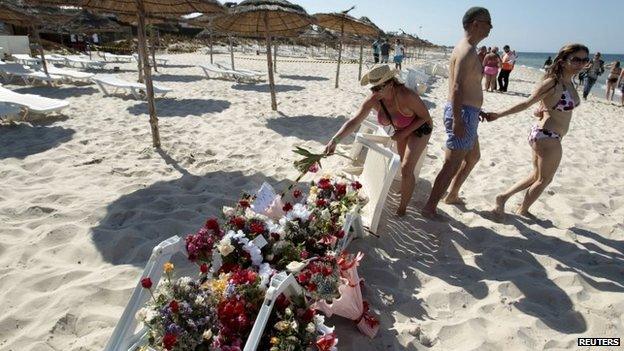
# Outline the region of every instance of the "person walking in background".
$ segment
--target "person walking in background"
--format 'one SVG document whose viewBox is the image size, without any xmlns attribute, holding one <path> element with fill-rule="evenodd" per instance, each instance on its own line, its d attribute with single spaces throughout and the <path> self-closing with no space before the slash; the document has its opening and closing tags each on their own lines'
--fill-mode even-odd
<svg viewBox="0 0 624 351">
<path fill-rule="evenodd" d="M 490 53 L 486 55 L 482 63 L 484 69 L 483 71 L 485 78 L 485 84 L 484 91 L 495 91 L 496 87 L 496 79 L 498 72 L 500 64 L 500 59 L 497 53 L 498 49 L 497 47 L 493 47 Z"/>
<path fill-rule="evenodd" d="M 393 60 L 395 64 L 395 68 L 399 70 L 403 69 L 402 68 L 402 62 L 405 55 L 405 49 L 403 45 L 401 43 L 399 39 L 396 39 L 394 50 L 394 58 Z"/>
<path fill-rule="evenodd" d="M 594 56 L 594 58 L 589 62 L 585 68 L 583 94 L 583 98 L 585 101 L 597 79 L 604 71 L 604 62 L 601 58 L 601 53 L 597 52 Z"/>
<path fill-rule="evenodd" d="M 373 56 L 374 62 L 375 64 L 379 63 L 380 59 L 380 52 L 381 40 L 382 39 L 378 38 L 373 42 L 372 46 L 373 48 Z"/>
<path fill-rule="evenodd" d="M 621 92 L 621 106 L 624 107 L 624 70 L 622 70 L 619 77 L 618 86 Z"/>
<path fill-rule="evenodd" d="M 550 66 L 551 64 L 552 66 L 552 60 L 551 56 L 549 56 L 544 63 L 543 67 L 546 71 Z"/>
<path fill-rule="evenodd" d="M 483 61 L 487 53 L 487 48 L 485 46 L 481 46 L 478 51 L 477 54 L 480 62 L 484 62 Z"/>
<path fill-rule="evenodd" d="M 388 43 L 386 39 L 383 39 L 383 41 L 380 47 L 381 57 L 381 63 L 383 63 L 387 64 L 389 59 L 390 44 Z"/>
<path fill-rule="evenodd" d="M 613 64 L 606 82 L 606 98 L 608 101 L 612 101 L 617 85 L 621 72 L 622 74 L 622 69 L 619 61 L 615 61 Z"/>
<path fill-rule="evenodd" d="M 533 170 L 529 176 L 514 185 L 503 193 L 496 196 L 496 205 L 493 212 L 501 217 L 505 212 L 505 205 L 511 196 L 522 191 L 527 190 L 523 201 L 515 213 L 522 216 L 530 216 L 529 209 L 551 182 L 558 169 L 562 156 L 562 149 L 561 140 L 568 132 L 573 111 L 580 103 L 580 99 L 572 83 L 572 77 L 580 72 L 588 61 L 589 50 L 586 46 L 579 44 L 569 44 L 560 49 L 553 62 L 531 96 L 524 101 L 500 113 L 486 113 L 486 120 L 492 121 L 505 116 L 515 114 L 525 110 L 540 100 L 540 106 L 533 114 L 540 119 L 538 123 L 533 126 L 529 134 L 528 141 L 533 151 Z"/>
<path fill-rule="evenodd" d="M 480 151 L 477 131 L 483 98 L 481 83 L 483 67 L 476 50 L 477 44 L 488 36 L 492 27 L 491 18 L 488 10 L 482 7 L 472 7 L 466 11 L 462 19 L 464 31 L 464 36 L 455 47 L 450 57 L 449 72 L 449 92 L 448 101 L 444 109 L 444 123 L 447 136 L 445 158 L 443 166 L 435 180 L 429 198 L 420 213 L 424 216 L 430 218 L 435 216 L 438 204 L 450 185 L 450 190 L 444 201 L 449 204 L 457 204 L 462 203 L 459 193 L 460 188 L 480 158 Z"/>
<path fill-rule="evenodd" d="M 498 83 L 500 92 L 507 92 L 509 82 L 509 78 L 510 74 L 513 69 L 516 58 L 514 52 L 510 52 L 510 46 L 506 45 L 503 48 L 504 54 L 502 58 L 501 70 L 498 76 Z"/>
</svg>

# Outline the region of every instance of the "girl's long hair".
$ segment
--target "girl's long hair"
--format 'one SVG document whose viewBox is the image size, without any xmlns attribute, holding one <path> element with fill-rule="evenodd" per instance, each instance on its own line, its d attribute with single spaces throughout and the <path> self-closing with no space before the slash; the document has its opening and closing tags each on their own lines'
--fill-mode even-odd
<svg viewBox="0 0 624 351">
<path fill-rule="evenodd" d="M 580 51 L 584 51 L 589 55 L 589 49 L 585 45 L 579 44 L 568 44 L 561 48 L 551 64 L 544 75 L 543 79 L 554 78 L 555 82 L 555 86 L 562 78 L 564 69 L 563 67 L 564 61 L 568 59 L 573 54 Z"/>
</svg>

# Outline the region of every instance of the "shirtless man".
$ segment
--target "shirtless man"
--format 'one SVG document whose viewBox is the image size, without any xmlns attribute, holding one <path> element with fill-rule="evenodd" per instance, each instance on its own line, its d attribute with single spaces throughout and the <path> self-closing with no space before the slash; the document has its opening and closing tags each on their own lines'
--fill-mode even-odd
<svg viewBox="0 0 624 351">
<path fill-rule="evenodd" d="M 462 19 L 465 35 L 455 47 L 450 59 L 449 100 L 445 107 L 444 114 L 444 120 L 447 136 L 445 160 L 442 168 L 435 180 L 429 199 L 421 211 L 425 217 L 435 217 L 438 203 L 451 184 L 451 189 L 444 202 L 451 204 L 460 203 L 459 192 L 461 186 L 480 158 L 480 152 L 477 131 L 483 98 L 481 83 L 483 68 L 477 54 L 476 47 L 478 43 L 488 36 L 492 26 L 489 11 L 481 7 L 473 7 L 466 12 Z"/>
</svg>

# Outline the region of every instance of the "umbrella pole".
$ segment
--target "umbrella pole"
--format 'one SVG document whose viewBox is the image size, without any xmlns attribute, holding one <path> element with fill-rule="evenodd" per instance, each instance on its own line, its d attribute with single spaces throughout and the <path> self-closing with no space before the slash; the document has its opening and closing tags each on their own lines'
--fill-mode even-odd
<svg viewBox="0 0 624 351">
<path fill-rule="evenodd" d="M 230 35 L 229 38 L 229 42 L 231 58 L 231 69 L 234 70 L 235 70 L 234 59 L 233 45 L 232 41 L 232 37 Z"/>
<path fill-rule="evenodd" d="M 210 60 L 211 65 L 213 62 L 213 39 L 212 32 L 210 32 L 209 37 L 209 42 Z"/>
<path fill-rule="evenodd" d="M 137 64 L 138 72 L 138 82 L 143 84 L 144 80 L 143 65 L 141 49 L 140 51 L 139 47 L 137 43 L 137 50 L 138 60 Z"/>
<path fill-rule="evenodd" d="M 32 26 L 33 37 L 36 39 L 38 45 L 39 51 L 40 57 L 41 55 L 42 64 L 45 74 L 48 75 L 47 63 L 46 62 L 42 44 L 40 38 L 38 29 L 34 26 Z"/>
<path fill-rule="evenodd" d="M 143 0 L 135 0 L 137 5 L 138 27 L 138 35 L 139 55 L 142 62 L 146 83 L 148 109 L 150 117 L 149 122 L 151 127 L 153 146 L 159 150 L 161 146 L 158 125 L 158 119 L 156 115 L 156 110 L 154 102 L 154 94 L 151 73 L 146 46 L 145 19 L 145 12 Z"/>
<path fill-rule="evenodd" d="M 274 72 L 277 73 L 277 58 L 278 44 L 279 43 L 275 42 L 274 47 L 273 64 Z"/>
<path fill-rule="evenodd" d="M 363 45 L 361 42 L 360 46 L 359 63 L 358 77 L 358 81 L 361 80 L 362 69 L 363 57 Z"/>
<path fill-rule="evenodd" d="M 155 49 L 156 41 L 155 36 L 154 34 L 155 30 L 152 26 L 150 29 L 151 53 L 154 70 L 156 72 L 158 72 L 158 69 L 155 57 Z"/>
<path fill-rule="evenodd" d="M 268 15 L 266 12 L 264 15 L 264 22 L 266 33 L 266 46 L 267 58 L 269 81 L 269 86 L 271 97 L 271 107 L 273 111 L 277 111 L 277 106 L 274 80 L 272 55 L 271 54 L 271 38 L 269 30 Z"/>
<path fill-rule="evenodd" d="M 344 22 L 345 21 L 341 22 L 341 34 L 339 42 L 339 48 L 338 55 L 337 70 L 336 75 L 335 88 L 339 88 L 339 80 L 340 68 L 341 60 L 342 48 L 342 44 L 344 33 Z"/>
</svg>

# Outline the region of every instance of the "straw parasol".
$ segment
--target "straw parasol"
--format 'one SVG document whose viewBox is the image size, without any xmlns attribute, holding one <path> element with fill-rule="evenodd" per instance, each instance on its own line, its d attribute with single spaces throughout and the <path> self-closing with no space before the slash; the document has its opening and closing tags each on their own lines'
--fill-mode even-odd
<svg viewBox="0 0 624 351">
<path fill-rule="evenodd" d="M 351 7 L 350 9 L 337 13 L 323 13 L 315 14 L 314 16 L 317 20 L 319 26 L 336 31 L 340 33 L 340 38 L 338 56 L 337 70 L 336 75 L 335 88 L 339 88 L 339 78 L 342 50 L 342 43 L 345 34 L 364 36 L 377 36 L 379 33 L 379 29 L 374 24 L 365 22 L 348 15 L 348 12 L 356 7 Z M 363 48 L 361 45 L 360 56 L 360 76 L 361 74 L 361 65 Z"/>
<path fill-rule="evenodd" d="M 216 0 L 103 0 L 28 0 L 33 3 L 61 6 L 64 5 L 74 6 L 106 12 L 111 12 L 123 14 L 133 14 L 137 16 L 137 26 L 139 49 L 139 57 L 142 62 L 145 79 L 153 146 L 160 149 L 160 139 L 158 127 L 158 121 L 154 101 L 154 95 L 150 64 L 147 53 L 146 44 L 146 35 L 145 31 L 146 23 L 146 17 L 165 15 L 182 15 L 195 12 L 212 13 L 224 11 L 222 7 Z"/>
<path fill-rule="evenodd" d="M 32 9 L 27 10 L 16 6 L 21 4 L 6 2 L 2 2 L 0 5 L 0 21 L 11 24 L 30 28 L 36 41 L 37 41 L 43 67 L 46 74 L 48 74 L 47 65 L 38 30 L 36 26 L 40 25 L 40 19 L 36 16 L 36 12 Z"/>
<path fill-rule="evenodd" d="M 269 85 L 271 96 L 271 106 L 272 110 L 277 110 L 273 69 L 273 63 L 271 51 L 271 36 L 291 36 L 299 32 L 308 27 L 313 20 L 301 6 L 293 4 L 285 0 L 246 0 L 229 9 L 225 15 L 216 17 L 213 23 L 214 28 L 224 32 L 233 33 L 249 37 L 266 37 L 267 60 L 269 79 Z"/>
</svg>

